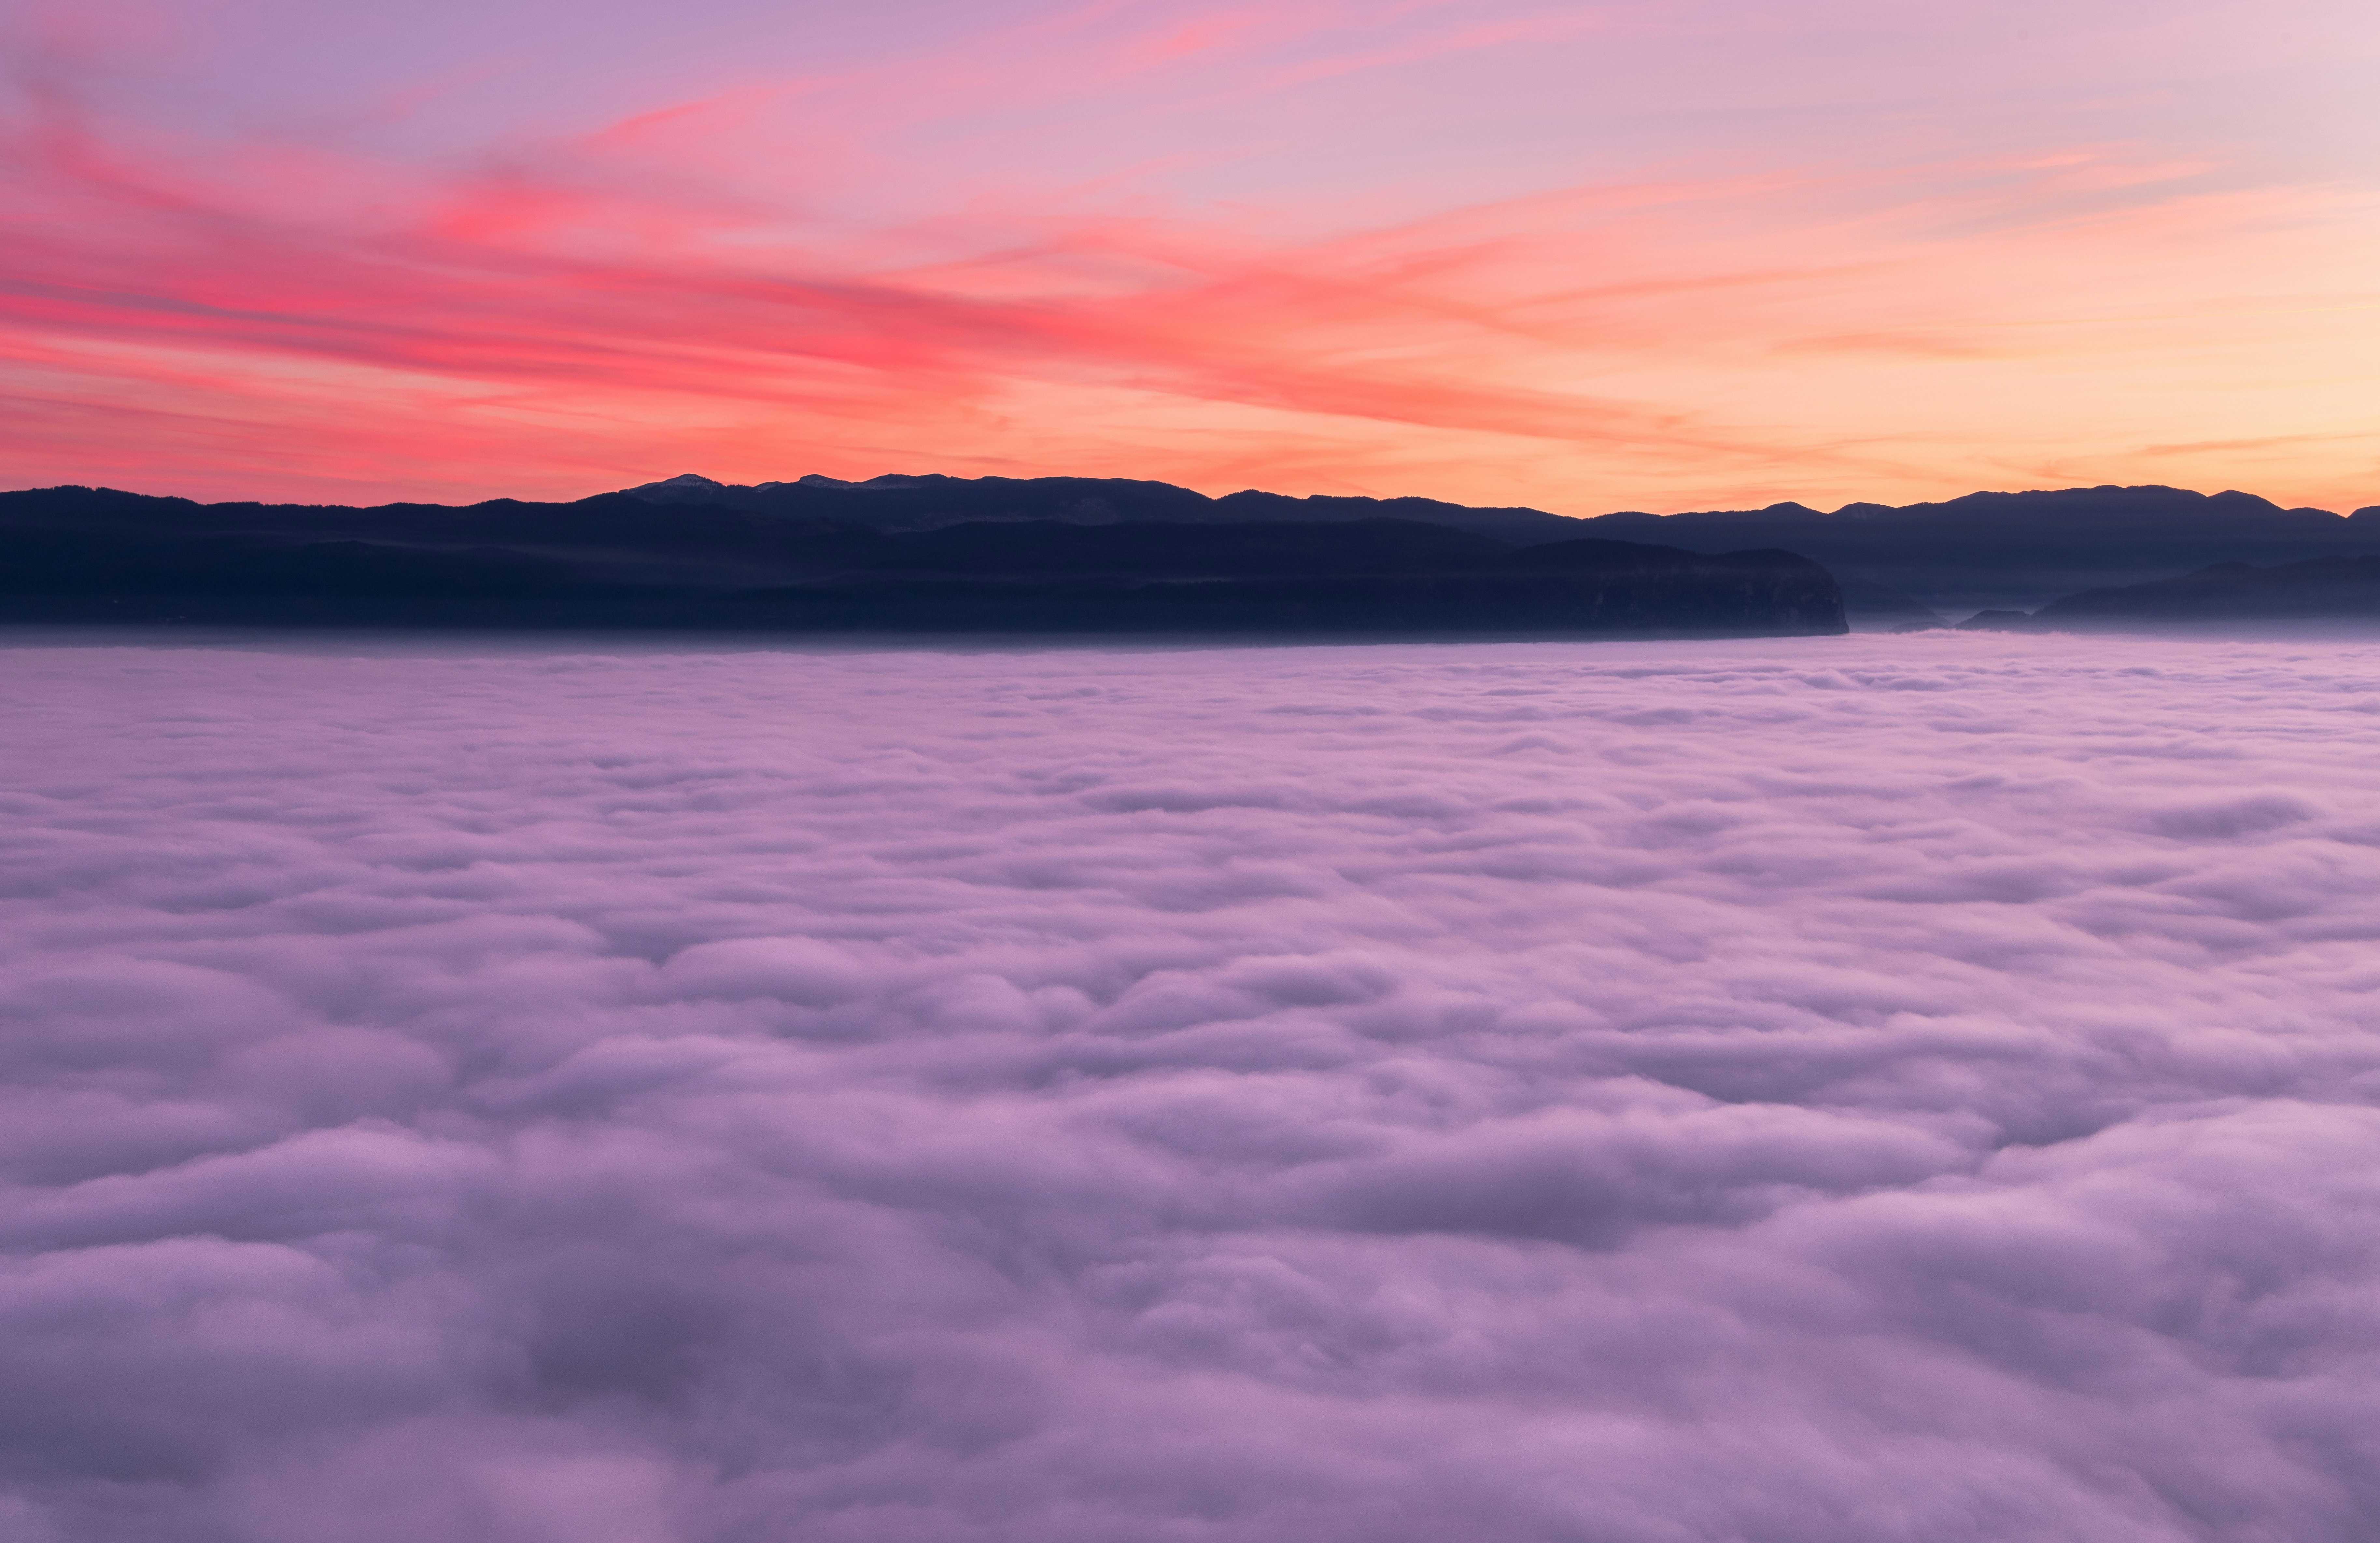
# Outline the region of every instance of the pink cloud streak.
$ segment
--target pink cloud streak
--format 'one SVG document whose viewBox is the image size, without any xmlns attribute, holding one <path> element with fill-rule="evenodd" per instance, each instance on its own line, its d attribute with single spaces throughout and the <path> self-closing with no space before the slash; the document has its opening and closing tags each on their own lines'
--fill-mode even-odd
<svg viewBox="0 0 2380 1543">
<path fill-rule="evenodd" d="M 128 115 L 104 77 L 59 64 L 14 116 L 5 149 L 18 206 L 0 301 L 6 389 L 57 431 L 7 446 L 7 475 L 219 494 L 574 493 L 693 467 L 734 478 L 925 468 L 1159 475 L 1220 492 L 1251 482 L 1299 491 L 1415 492 L 1568 510 L 1937 493 L 2084 472 L 2088 480 L 2239 480 L 2290 501 L 2362 502 L 2374 448 L 2337 383 L 2374 314 L 2364 251 L 2380 203 L 2350 186 L 2223 187 L 2221 156 L 2107 144 L 1859 164 L 1825 146 L 1765 168 L 1674 157 L 1670 173 L 1395 210 L 1351 185 L 1338 210 L 1194 203 L 1172 192 L 1017 175 L 932 194 L 940 207 L 901 208 L 904 143 L 1052 83 L 1096 57 L 1135 58 L 1191 102 L 1256 60 L 1335 38 L 1330 11 L 1285 18 L 1178 10 L 1115 38 L 1107 18 L 994 34 L 1028 52 L 1021 82 L 961 50 L 653 105 L 569 135 L 513 136 L 468 156 L 407 160 L 358 138 L 235 128 L 200 141 Z M 1415 62 L 1540 36 L 1548 18 L 1522 14 L 1412 36 Z M 291 433 L 345 445 L 303 453 L 324 469 L 271 468 Z"/>
</svg>

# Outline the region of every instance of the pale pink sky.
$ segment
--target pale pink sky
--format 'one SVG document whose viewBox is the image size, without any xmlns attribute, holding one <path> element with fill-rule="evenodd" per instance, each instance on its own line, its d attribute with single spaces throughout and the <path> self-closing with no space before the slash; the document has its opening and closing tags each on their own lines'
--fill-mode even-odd
<svg viewBox="0 0 2380 1543">
<path fill-rule="evenodd" d="M 732 480 L 889 471 L 1145 476 L 1224 491 L 1413 492 L 1578 512 L 1945 496 L 1976 488 L 2156 481 L 2348 508 L 2380 498 L 2380 11 L 2331 0 L 2016 0 L 2003 4 L 415 4 L 82 0 L 0 20 L 0 487 L 83 481 L 213 498 L 567 497 L 690 469 Z"/>
</svg>

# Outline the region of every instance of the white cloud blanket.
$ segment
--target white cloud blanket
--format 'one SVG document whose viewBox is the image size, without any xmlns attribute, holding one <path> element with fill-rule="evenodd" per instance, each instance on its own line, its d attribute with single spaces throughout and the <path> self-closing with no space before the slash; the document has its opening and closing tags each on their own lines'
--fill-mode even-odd
<svg viewBox="0 0 2380 1543">
<path fill-rule="evenodd" d="M 2362 1540 L 2380 1524 L 2380 649 L 1935 635 L 1751 643 L 1018 652 L 477 653 L 30 648 L 1 653 L 0 1093 L 0 1535 L 42 1543 L 1544 1543 Z"/>
</svg>

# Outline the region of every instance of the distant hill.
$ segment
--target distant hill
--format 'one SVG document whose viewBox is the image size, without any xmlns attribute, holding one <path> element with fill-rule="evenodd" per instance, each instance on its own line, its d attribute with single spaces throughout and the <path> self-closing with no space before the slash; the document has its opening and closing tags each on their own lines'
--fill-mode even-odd
<svg viewBox="0 0 2380 1543">
<path fill-rule="evenodd" d="M 810 631 L 1196 633 L 1803 634 L 1844 631 L 1841 590 L 1821 565 L 1784 551 L 1696 553 L 1655 544 L 1591 539 L 1526 546 L 1417 520 L 1075 523 L 1029 518 L 896 530 L 812 515 L 606 495 L 571 504 L 385 505 L 371 509 L 189 502 L 80 487 L 0 493 L 0 620 L 288 626 L 710 628 Z"/>
<path fill-rule="evenodd" d="M 1836 571 L 1850 589 L 1862 582 L 1884 582 L 1950 615 L 1985 608 L 2033 608 L 2082 589 L 2132 583 L 2226 560 L 2265 564 L 2380 551 L 2380 507 L 2360 509 L 2349 517 L 2310 507 L 2290 509 L 2238 491 L 2208 495 L 2168 487 L 2109 487 L 2020 492 L 1980 492 L 1944 502 L 1900 506 L 1854 504 L 1828 515 L 1789 503 L 1756 511 L 1607 516 L 1581 522 L 1597 535 L 1670 542 L 1694 549 L 1751 544 L 1781 546 L 1806 553 Z"/>
<path fill-rule="evenodd" d="M 1656 542 L 1704 553 L 1773 547 L 1810 555 L 1837 574 L 1855 623 L 1881 627 L 1986 608 L 2031 608 L 2080 589 L 2133 582 L 2226 560 L 2265 563 L 2380 550 L 2380 507 L 2344 517 L 2322 509 L 2287 509 L 2245 492 L 2202 493 L 2166 487 L 2100 487 L 2023 492 L 1980 492 L 1948 501 L 1902 506 L 1856 503 L 1828 514 L 1790 502 L 1757 510 L 1694 512 L 1665 516 L 1630 511 L 1582 519 L 1524 507 L 1472 507 L 1430 500 L 1238 493 L 1214 498 L 1160 482 L 1063 478 L 1028 479 L 885 476 L 856 483 L 818 477 L 738 488 L 687 475 L 625 491 L 634 499 L 849 521 L 885 530 L 921 530 L 966 521 L 1050 519 L 1084 523 L 1356 520 L 1387 516 L 1435 523 L 1524 545 L 1585 537 Z"/>
<path fill-rule="evenodd" d="M 2319 621 L 2380 622 L 2380 555 L 2325 557 L 2265 567 L 2237 562 L 2214 565 L 2191 573 L 2127 586 L 2095 588 L 2052 601 L 2025 621 L 2028 628 L 2070 628 L 2118 625 Z"/>
</svg>

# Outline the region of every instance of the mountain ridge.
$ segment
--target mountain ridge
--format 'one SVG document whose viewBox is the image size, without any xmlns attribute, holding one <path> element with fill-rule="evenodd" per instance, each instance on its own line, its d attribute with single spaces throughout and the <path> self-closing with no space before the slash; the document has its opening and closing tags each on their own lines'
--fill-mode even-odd
<svg viewBox="0 0 2380 1543">
<path fill-rule="evenodd" d="M 688 473 L 565 504 L 495 499 L 467 505 L 402 503 L 370 506 L 219 503 L 68 487 L 0 494 L 0 506 L 36 498 L 76 503 L 80 519 L 124 523 L 153 539 L 196 526 L 261 542 L 347 540 L 449 552 L 489 545 L 644 587 L 662 577 L 699 588 L 808 581 L 849 562 L 869 541 L 960 526 L 1052 522 L 1090 529 L 1162 524 L 1209 530 L 1252 523 L 1322 526 L 1389 518 L 1443 528 L 1522 547 L 1592 538 L 1664 546 L 1707 555 L 1763 549 L 1799 553 L 1827 568 L 1840 587 L 1854 626 L 1918 626 L 1980 611 L 2032 611 L 2077 593 L 2158 580 L 2223 563 L 2268 565 L 2380 553 L 2380 505 L 2343 514 L 2280 504 L 2235 489 L 2211 494 L 2155 485 L 1985 492 L 1901 506 L 1855 501 L 1828 513 L 1788 500 L 1760 509 L 1563 516 L 1521 506 L 1469 506 L 1426 499 L 1238 492 L 1215 497 L 1164 482 L 1134 479 L 959 477 L 892 473 L 856 482 L 818 475 L 739 486 Z"/>
<path fill-rule="evenodd" d="M 1841 591 L 1823 566 L 1791 553 L 1762 550 L 1717 553 L 1591 538 L 1526 547 L 1428 522 L 1384 518 L 1330 521 L 964 521 L 923 531 L 887 531 L 857 522 L 601 495 L 572 504 L 321 506 L 212 504 L 76 487 L 0 493 L 0 620 L 22 622 L 192 622 L 222 625 L 657 628 L 771 631 L 1609 635 L 1801 635 L 1845 630 Z"/>
<path fill-rule="evenodd" d="M 1435 500 L 1321 494 L 1300 497 L 1247 490 L 1214 497 L 1165 483 L 1133 480 L 963 478 L 891 474 L 859 482 L 813 477 L 739 487 L 688 474 L 622 491 L 625 496 L 683 505 L 705 503 L 785 514 L 806 512 L 894 529 L 921 529 L 965 520 L 1048 517 L 1096 524 L 1156 518 L 1218 523 L 1248 516 L 1321 521 L 1390 516 L 1443 524 L 1523 544 L 1587 537 L 1660 542 L 1703 553 L 1768 546 L 1801 553 L 1827 565 L 1842 585 L 1855 621 L 1890 626 L 1987 608 L 2031 609 L 2081 589 L 2137 582 L 2220 561 L 2279 562 L 2380 550 L 2380 504 L 2344 514 L 2308 507 L 2289 508 L 2237 489 L 2210 493 L 2156 485 L 1991 491 L 1899 506 L 1860 500 L 1827 513 L 1790 500 L 1757 509 L 1565 516 L 1522 506 L 1466 506 Z"/>
</svg>

